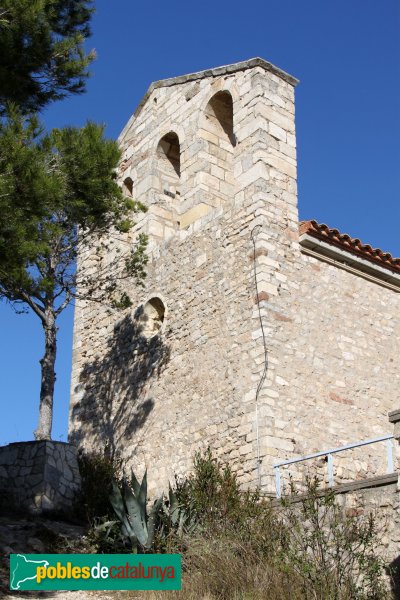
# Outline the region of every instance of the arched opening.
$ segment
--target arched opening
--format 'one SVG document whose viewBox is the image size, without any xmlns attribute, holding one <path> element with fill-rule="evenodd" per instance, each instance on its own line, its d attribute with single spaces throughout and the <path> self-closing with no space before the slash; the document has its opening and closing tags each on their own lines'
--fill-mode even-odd
<svg viewBox="0 0 400 600">
<path fill-rule="evenodd" d="M 160 332 L 165 316 L 165 306 L 161 299 L 157 297 L 154 297 L 145 303 L 139 319 L 142 329 L 140 334 L 149 339 L 156 335 Z"/>
<path fill-rule="evenodd" d="M 133 180 L 130 178 L 132 177 L 128 177 L 124 179 L 122 188 L 125 195 L 128 196 L 132 197 L 133 195 Z"/>
<path fill-rule="evenodd" d="M 200 186 L 208 196 L 208 203 L 215 207 L 232 198 L 234 193 L 234 154 L 236 143 L 236 137 L 234 131 L 233 99 L 229 91 L 220 91 L 213 95 L 208 102 L 201 116 L 198 137 L 203 140 L 204 157 L 202 170 L 199 174 L 198 179 Z"/>
<path fill-rule="evenodd" d="M 176 133 L 170 132 L 162 137 L 157 147 L 158 164 L 161 177 L 163 191 L 170 194 L 180 193 L 176 188 L 180 180 L 180 146 L 179 139 Z"/>
<path fill-rule="evenodd" d="M 236 144 L 236 138 L 234 133 L 233 120 L 233 102 L 231 94 L 227 91 L 223 91 L 215 94 L 208 103 L 205 110 L 205 129 L 218 137 L 220 141 L 224 141 L 229 143 L 233 148 Z"/>
</svg>

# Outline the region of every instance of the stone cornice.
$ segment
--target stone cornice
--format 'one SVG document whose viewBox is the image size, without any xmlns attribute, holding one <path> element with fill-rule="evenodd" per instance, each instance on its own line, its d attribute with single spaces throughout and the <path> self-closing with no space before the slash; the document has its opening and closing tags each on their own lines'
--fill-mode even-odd
<svg viewBox="0 0 400 600">
<path fill-rule="evenodd" d="M 251 59 L 227 65 L 188 74 L 165 79 L 153 82 L 149 87 L 147 91 L 140 101 L 136 109 L 121 133 L 119 137 L 121 139 L 132 122 L 139 114 L 154 90 L 164 87 L 169 87 L 203 79 L 211 77 L 219 77 L 241 71 L 257 67 L 261 67 L 265 70 L 274 74 L 293 86 L 295 86 L 299 83 L 298 79 L 277 67 L 271 63 L 259 57 L 256 57 Z"/>
</svg>

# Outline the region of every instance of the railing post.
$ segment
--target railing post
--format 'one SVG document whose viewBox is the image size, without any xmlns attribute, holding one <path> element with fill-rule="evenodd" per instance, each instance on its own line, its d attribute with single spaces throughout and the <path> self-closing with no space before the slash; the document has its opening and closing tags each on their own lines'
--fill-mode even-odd
<svg viewBox="0 0 400 600">
<path fill-rule="evenodd" d="M 328 477 L 329 487 L 333 487 L 334 486 L 334 482 L 333 463 L 333 458 L 332 454 L 328 454 L 327 457 Z"/>
<path fill-rule="evenodd" d="M 394 472 L 393 453 L 393 448 L 392 439 L 388 439 L 386 440 L 387 458 L 387 473 L 390 474 Z"/>
<path fill-rule="evenodd" d="M 276 496 L 279 500 L 281 497 L 281 483 L 280 470 L 279 466 L 275 466 L 277 467 L 274 467 L 275 475 L 276 495 Z"/>
<path fill-rule="evenodd" d="M 389 420 L 394 428 L 394 442 L 395 440 L 394 449 L 394 455 L 393 460 L 394 458 L 393 472 L 400 472 L 400 457 L 398 448 L 400 441 L 400 408 L 389 413 Z M 400 489 L 400 483 L 399 486 Z"/>
</svg>

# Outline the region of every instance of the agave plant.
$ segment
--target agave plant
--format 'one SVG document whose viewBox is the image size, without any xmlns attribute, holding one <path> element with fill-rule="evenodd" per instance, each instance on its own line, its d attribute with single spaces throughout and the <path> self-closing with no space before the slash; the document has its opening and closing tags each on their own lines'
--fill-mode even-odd
<svg viewBox="0 0 400 600">
<path fill-rule="evenodd" d="M 122 482 L 122 492 L 114 480 L 112 487 L 112 492 L 110 496 L 110 501 L 117 516 L 121 524 L 121 531 L 130 540 L 134 553 L 141 547 L 146 551 L 150 550 L 153 544 L 157 517 L 162 509 L 163 500 L 163 496 L 156 500 L 148 513 L 147 510 L 147 471 L 146 471 L 140 484 L 132 470 L 130 486 L 125 478 Z"/>
<path fill-rule="evenodd" d="M 184 532 L 189 533 L 193 533 L 198 527 L 196 516 L 194 510 L 187 510 L 180 504 L 176 494 L 175 494 L 170 485 L 169 490 L 169 500 L 168 507 L 164 506 L 164 511 L 166 514 L 171 526 L 179 536 Z"/>
<path fill-rule="evenodd" d="M 87 534 L 87 538 L 90 544 L 96 548 L 96 553 L 111 553 L 115 552 L 122 553 L 126 552 L 127 537 L 122 533 L 119 520 L 107 520 L 107 517 L 94 518 L 95 520 Z"/>
</svg>

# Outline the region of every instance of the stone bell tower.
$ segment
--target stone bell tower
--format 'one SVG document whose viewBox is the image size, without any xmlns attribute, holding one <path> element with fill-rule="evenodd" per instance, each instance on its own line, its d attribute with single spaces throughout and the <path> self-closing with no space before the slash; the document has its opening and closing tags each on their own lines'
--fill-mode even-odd
<svg viewBox="0 0 400 600">
<path fill-rule="evenodd" d="M 296 180 L 296 149 L 294 111 L 294 90 L 297 80 L 264 60 L 255 59 L 153 83 L 119 137 L 123 153 L 120 176 L 125 193 L 144 203 L 149 211 L 140 217 L 133 232 L 118 240 L 110 238 L 110 253 L 130 245 L 139 231 L 149 234 L 148 274 L 144 288 L 127 287 L 135 308 L 110 315 L 103 307 L 82 301 L 76 305 L 70 423 L 70 439 L 88 449 L 118 451 L 138 472 L 147 465 L 153 489 L 163 488 L 174 473 L 189 470 L 195 450 L 211 446 L 220 456 L 230 460 L 244 484 L 273 485 L 272 471 L 264 466 L 287 442 L 281 435 L 272 436 L 271 421 L 276 400 L 274 365 L 277 357 L 267 352 L 268 340 L 276 337 L 275 326 L 284 324 L 284 314 L 279 322 L 266 318 L 266 310 L 282 315 L 282 300 L 289 292 L 288 284 L 299 249 Z M 81 257 L 79 269 L 97 268 L 90 256 Z"/>
</svg>

